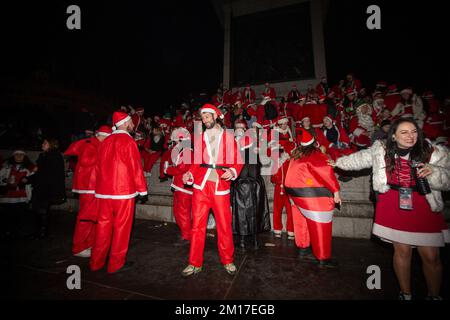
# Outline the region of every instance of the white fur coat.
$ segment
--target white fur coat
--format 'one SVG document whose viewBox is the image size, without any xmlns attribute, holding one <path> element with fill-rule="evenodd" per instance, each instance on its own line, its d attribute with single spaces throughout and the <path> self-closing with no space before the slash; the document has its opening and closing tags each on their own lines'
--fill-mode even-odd
<svg viewBox="0 0 450 320">
<path fill-rule="evenodd" d="M 336 159 L 336 167 L 349 171 L 358 171 L 367 168 L 373 167 L 373 189 L 381 193 L 386 193 L 390 188 L 387 182 L 385 155 L 385 148 L 384 143 L 378 140 L 368 149 L 362 150 L 353 154 Z M 444 203 L 442 197 L 441 191 L 446 191 L 450 190 L 450 151 L 445 147 L 437 145 L 433 145 L 434 150 L 431 157 L 429 164 L 432 168 L 432 174 L 427 177 L 432 193 L 425 196 L 433 212 L 441 212 L 444 208 Z"/>
</svg>

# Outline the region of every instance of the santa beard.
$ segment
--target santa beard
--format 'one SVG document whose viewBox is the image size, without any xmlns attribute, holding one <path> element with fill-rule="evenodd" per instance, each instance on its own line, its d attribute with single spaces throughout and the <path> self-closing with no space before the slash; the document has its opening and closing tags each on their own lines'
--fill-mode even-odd
<svg viewBox="0 0 450 320">
<path fill-rule="evenodd" d="M 373 132 L 374 130 L 374 124 L 373 120 L 371 116 L 367 114 L 363 114 L 359 112 L 357 114 L 358 118 L 358 122 L 360 126 L 367 130 L 369 132 Z"/>
</svg>

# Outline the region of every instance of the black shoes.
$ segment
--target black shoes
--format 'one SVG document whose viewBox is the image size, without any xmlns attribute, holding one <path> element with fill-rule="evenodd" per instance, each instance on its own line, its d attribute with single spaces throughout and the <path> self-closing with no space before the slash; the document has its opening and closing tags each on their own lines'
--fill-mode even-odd
<svg viewBox="0 0 450 320">
<path fill-rule="evenodd" d="M 325 260 L 317 260 L 316 263 L 319 267 L 324 268 L 337 268 L 339 265 L 337 261 L 333 259 L 327 259 Z"/>
<path fill-rule="evenodd" d="M 160 184 L 161 183 L 169 180 L 169 178 L 165 177 L 159 177 Z"/>
<path fill-rule="evenodd" d="M 316 261 L 317 260 L 314 255 L 313 255 L 310 247 L 306 247 L 308 248 L 299 248 L 298 251 L 298 255 L 299 259 L 304 260 L 312 261 Z"/>
<path fill-rule="evenodd" d="M 180 236 L 174 244 L 174 246 L 183 247 L 181 246 L 186 246 L 190 245 L 190 241 L 185 239 L 181 237 Z"/>
<path fill-rule="evenodd" d="M 347 182 L 352 180 L 352 177 L 347 176 L 343 176 L 341 174 L 338 178 L 339 181 L 343 182 Z"/>
</svg>

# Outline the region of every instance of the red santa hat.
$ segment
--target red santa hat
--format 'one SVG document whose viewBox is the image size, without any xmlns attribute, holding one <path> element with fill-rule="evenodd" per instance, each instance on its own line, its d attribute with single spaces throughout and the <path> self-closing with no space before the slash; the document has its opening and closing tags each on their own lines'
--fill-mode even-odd
<svg viewBox="0 0 450 320">
<path fill-rule="evenodd" d="M 311 120 L 309 116 L 304 116 L 300 121 L 302 124 L 303 126 L 303 121 L 307 119 Z"/>
<path fill-rule="evenodd" d="M 281 125 L 283 124 L 287 124 L 289 121 L 289 119 L 285 116 L 281 116 L 280 118 L 279 116 L 277 123 Z"/>
<path fill-rule="evenodd" d="M 259 104 L 264 105 L 268 102 L 272 100 L 269 96 L 265 96 L 261 102 L 261 103 Z"/>
<path fill-rule="evenodd" d="M 112 128 L 110 126 L 106 125 L 103 125 L 97 130 L 96 135 L 99 136 L 109 136 L 112 132 Z"/>
<path fill-rule="evenodd" d="M 327 119 L 331 121 L 333 124 L 335 121 L 331 115 L 326 115 L 323 119 L 323 120 Z"/>
<path fill-rule="evenodd" d="M 181 128 L 181 127 L 173 130 L 171 134 L 171 141 L 188 140 L 190 139 L 190 135 L 189 131 L 185 128 Z"/>
<path fill-rule="evenodd" d="M 320 95 L 318 98 L 319 101 L 323 101 L 326 100 L 326 95 Z"/>
<path fill-rule="evenodd" d="M 206 103 L 208 104 L 203 105 L 200 110 L 200 114 L 207 112 L 208 113 L 216 114 L 218 118 L 223 119 L 224 117 L 222 113 L 217 107 L 212 104 Z"/>
<path fill-rule="evenodd" d="M 301 130 L 301 139 L 300 144 L 303 146 L 308 146 L 314 143 L 315 141 L 314 137 L 306 130 Z"/>
<path fill-rule="evenodd" d="M 397 91 L 397 86 L 396 84 L 392 84 L 388 87 L 388 91 L 393 92 Z"/>
<path fill-rule="evenodd" d="M 242 120 L 237 120 L 234 125 L 235 127 L 235 129 L 240 128 L 247 130 L 245 129 L 247 129 L 247 125 L 246 121 Z"/>
<path fill-rule="evenodd" d="M 381 80 L 377 82 L 376 87 L 387 87 L 387 83 L 384 81 Z"/>
<path fill-rule="evenodd" d="M 117 111 L 113 113 L 113 125 L 112 130 L 117 130 L 117 126 L 118 127 L 122 125 L 126 122 L 132 119 L 131 118 L 127 113 L 126 113 L 119 111 Z"/>
<path fill-rule="evenodd" d="M 144 138 L 143 135 L 144 134 L 140 131 L 136 131 L 134 137 L 134 138 L 136 141 L 141 140 Z"/>
<path fill-rule="evenodd" d="M 401 94 L 410 94 L 410 96 L 413 92 L 412 88 L 411 87 L 407 87 L 407 88 L 402 89 L 400 93 Z"/>
<path fill-rule="evenodd" d="M 430 99 L 434 97 L 434 95 L 432 91 L 425 91 L 422 96 L 422 97 L 426 99 Z"/>
<path fill-rule="evenodd" d="M 355 89 L 348 87 L 350 88 L 347 88 L 345 92 L 347 96 L 348 95 L 352 95 L 357 93 Z"/>
</svg>

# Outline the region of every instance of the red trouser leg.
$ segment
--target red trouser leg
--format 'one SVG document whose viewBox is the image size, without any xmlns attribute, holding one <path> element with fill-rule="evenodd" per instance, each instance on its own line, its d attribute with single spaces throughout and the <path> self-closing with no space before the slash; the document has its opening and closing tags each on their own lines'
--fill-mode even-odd
<svg viewBox="0 0 450 320">
<path fill-rule="evenodd" d="M 97 200 L 93 194 L 79 194 L 79 211 L 77 217 L 73 239 L 73 244 L 72 251 L 74 254 L 79 253 L 89 248 L 93 248 L 95 237 L 95 232 L 97 217 Z"/>
<path fill-rule="evenodd" d="M 319 260 L 325 260 L 331 258 L 332 236 L 332 222 L 325 223 L 321 223 L 305 218 L 307 220 L 308 228 L 311 240 L 312 251 L 315 257 Z"/>
<path fill-rule="evenodd" d="M 283 228 L 282 221 L 282 212 L 284 204 L 284 199 L 282 195 L 279 193 L 281 193 L 281 189 L 280 185 L 276 184 L 274 190 L 273 211 L 273 230 L 280 230 L 280 232 Z"/>
<path fill-rule="evenodd" d="M 179 191 L 175 191 L 173 198 L 173 211 L 175 219 L 177 224 L 180 229 L 182 238 L 186 240 L 191 240 L 192 217 L 191 219 L 192 203 L 192 195 Z"/>
<path fill-rule="evenodd" d="M 218 238 L 218 248 L 222 264 L 227 264 L 233 262 L 234 248 L 232 230 L 232 220 L 230 204 L 230 195 L 215 196 L 215 183 L 208 181 L 205 185 L 203 190 L 194 189 L 192 204 L 192 215 L 193 219 L 189 263 L 194 266 L 199 267 L 203 265 L 203 257 L 206 233 L 206 228 L 209 210 L 212 208 L 214 213 Z"/>
<path fill-rule="evenodd" d="M 147 153 L 144 159 L 144 172 L 151 172 L 154 165 L 157 161 L 161 155 L 161 153 L 160 152 L 157 152 L 153 153 Z"/>
<path fill-rule="evenodd" d="M 119 200 L 105 199 L 99 199 L 99 210 L 98 221 L 96 231 L 96 240 L 91 255 L 91 270 L 99 270 L 105 263 L 107 254 L 109 249 L 109 260 L 107 272 L 111 273 L 121 268 L 125 262 L 129 243 L 134 213 L 135 202 L 135 198 Z"/>
<path fill-rule="evenodd" d="M 284 201 L 284 205 L 286 209 L 287 219 L 286 226 L 286 230 L 289 232 L 294 232 L 294 226 L 293 219 L 292 208 L 289 201 L 289 196 L 285 194 L 282 196 Z"/>
<path fill-rule="evenodd" d="M 297 247 L 301 248 L 305 248 L 309 247 L 310 243 L 310 235 L 308 229 L 308 225 L 306 219 L 300 211 L 300 210 L 293 202 L 291 205 L 293 221 L 295 237 L 295 242 Z"/>
</svg>

